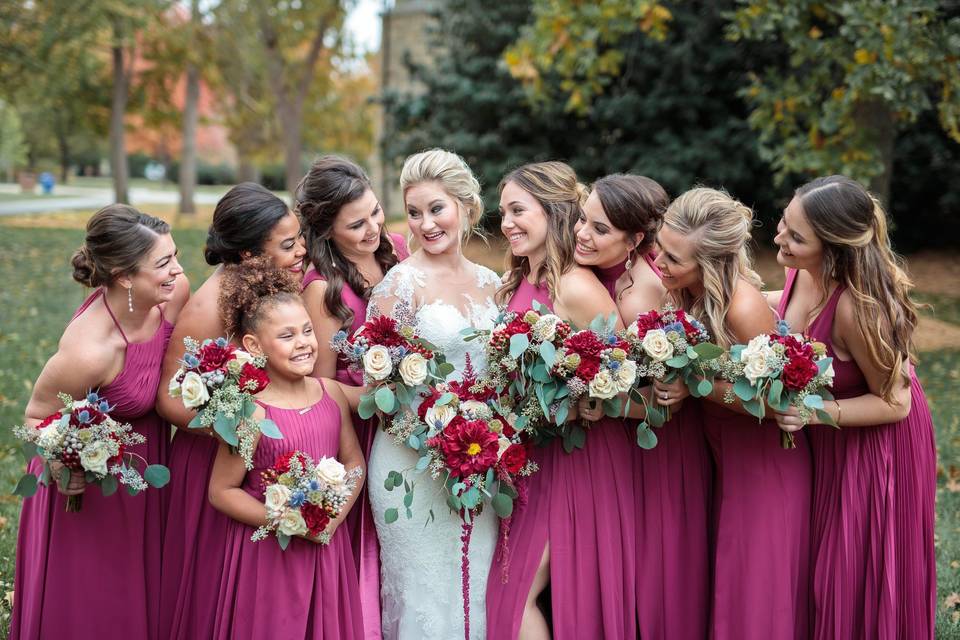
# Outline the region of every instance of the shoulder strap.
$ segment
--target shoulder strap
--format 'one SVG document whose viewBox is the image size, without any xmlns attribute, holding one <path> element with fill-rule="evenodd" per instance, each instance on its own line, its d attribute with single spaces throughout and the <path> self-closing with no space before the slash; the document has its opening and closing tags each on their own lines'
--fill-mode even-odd
<svg viewBox="0 0 960 640">
<path fill-rule="evenodd" d="M 129 341 L 126 336 L 121 326 L 116 317 L 110 308 L 106 298 L 105 293 L 103 302 L 105 307 L 107 311 L 121 335 L 125 343 L 129 345 Z M 161 324 L 162 322 L 162 312 L 161 314 Z"/>
<path fill-rule="evenodd" d="M 786 279 L 777 309 L 777 313 L 780 318 L 784 318 L 792 289 L 797 277 L 798 270 L 794 269 L 788 269 Z"/>
</svg>

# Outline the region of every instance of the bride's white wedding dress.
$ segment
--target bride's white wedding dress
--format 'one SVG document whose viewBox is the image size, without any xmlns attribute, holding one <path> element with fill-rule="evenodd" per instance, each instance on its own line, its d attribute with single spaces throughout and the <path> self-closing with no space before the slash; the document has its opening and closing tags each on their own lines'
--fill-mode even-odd
<svg viewBox="0 0 960 640">
<path fill-rule="evenodd" d="M 441 483 L 425 472 L 412 474 L 416 481 L 412 506 L 413 518 L 406 518 L 402 503 L 403 489 L 386 490 L 383 484 L 389 472 L 413 469 L 418 461 L 417 453 L 382 430 L 377 430 L 368 462 L 368 491 L 380 543 L 382 627 L 385 640 L 463 639 L 461 564 L 461 520 L 447 508 Z M 501 279 L 492 271 L 476 264 L 474 281 L 457 286 L 450 283 L 429 281 L 425 273 L 407 261 L 392 268 L 373 291 L 367 316 L 390 315 L 403 324 L 414 324 L 423 338 L 433 343 L 456 369 L 447 379 L 460 379 L 468 352 L 475 371 L 482 373 L 486 366 L 482 341 L 465 342 L 459 332 L 466 327 L 491 328 L 498 311 L 493 297 Z M 471 638 L 485 638 L 485 596 L 487 577 L 497 540 L 498 522 L 494 512 L 489 508 L 475 521 L 470 544 L 470 608 Z M 400 519 L 387 525 L 383 512 L 391 507 L 400 507 Z M 436 519 L 427 523 L 431 509 Z"/>
</svg>

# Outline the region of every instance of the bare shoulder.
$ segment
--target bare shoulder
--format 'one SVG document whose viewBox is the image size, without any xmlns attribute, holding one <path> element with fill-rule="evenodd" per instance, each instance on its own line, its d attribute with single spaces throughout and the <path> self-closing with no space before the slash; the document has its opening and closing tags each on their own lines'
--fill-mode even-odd
<svg viewBox="0 0 960 640">
<path fill-rule="evenodd" d="M 666 295 L 666 291 L 659 278 L 647 268 L 646 273 L 642 273 L 635 277 L 633 285 L 623 289 L 617 300 L 617 304 L 625 323 L 631 322 L 639 315 L 662 306 Z"/>
<path fill-rule="evenodd" d="M 333 379 L 324 377 L 319 380 L 314 379 L 315 384 L 319 392 L 322 383 L 322 388 L 339 407 L 343 411 L 348 409 L 348 403 L 346 397 L 337 381 Z"/>
<path fill-rule="evenodd" d="M 772 332 L 775 328 L 775 316 L 767 301 L 761 291 L 741 278 L 734 292 L 727 314 L 727 322 L 732 331 L 741 339 L 748 339 L 760 334 Z"/>
<path fill-rule="evenodd" d="M 181 338 L 189 336 L 199 339 L 218 337 L 223 333 L 223 326 L 220 317 L 218 304 L 219 286 L 214 286 L 208 281 L 190 298 L 178 317 L 174 332 L 174 338 Z"/>
<path fill-rule="evenodd" d="M 323 278 L 314 278 L 303 290 L 301 294 L 304 300 L 321 300 L 325 293 L 328 285 L 327 280 Z"/>
<path fill-rule="evenodd" d="M 115 368 L 124 351 L 124 343 L 112 325 L 107 325 L 95 313 L 85 313 L 69 324 L 60 339 L 57 352 L 51 357 L 50 362 L 55 376 L 60 369 L 59 364 L 68 366 L 62 373 L 71 372 L 70 376 L 81 370 L 88 387 L 103 381 Z"/>
<path fill-rule="evenodd" d="M 585 267 L 577 266 L 566 273 L 562 275 L 560 279 L 558 296 L 568 303 L 583 295 L 588 295 L 596 292 L 600 290 L 607 292 L 593 271 Z"/>
</svg>

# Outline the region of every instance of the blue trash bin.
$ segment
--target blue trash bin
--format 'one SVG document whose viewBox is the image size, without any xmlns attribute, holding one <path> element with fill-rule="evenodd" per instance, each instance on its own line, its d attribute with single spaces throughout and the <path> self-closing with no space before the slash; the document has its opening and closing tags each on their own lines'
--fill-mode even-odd
<svg viewBox="0 0 960 640">
<path fill-rule="evenodd" d="M 53 188 L 55 184 L 55 179 L 52 173 L 48 172 L 42 172 L 39 178 L 39 182 L 42 189 L 42 193 L 48 195 L 52 193 Z"/>
</svg>

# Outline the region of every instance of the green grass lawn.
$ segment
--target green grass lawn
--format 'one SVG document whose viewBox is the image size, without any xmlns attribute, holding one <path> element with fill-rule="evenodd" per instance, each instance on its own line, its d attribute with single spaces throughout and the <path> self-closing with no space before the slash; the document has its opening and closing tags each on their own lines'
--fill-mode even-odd
<svg viewBox="0 0 960 640">
<path fill-rule="evenodd" d="M 64 326 L 87 292 L 72 280 L 69 259 L 83 238 L 82 229 L 0 227 L 0 355 L 0 627 L 5 638 L 10 612 L 9 601 L 2 596 L 13 590 L 14 555 L 20 501 L 9 494 L 24 466 L 11 440 L 10 427 L 20 422 L 32 385 L 45 361 L 52 354 Z M 937 638 L 960 638 L 960 604 L 947 611 L 943 602 L 952 594 L 960 594 L 960 393 L 960 351 L 922 354 L 920 370 L 934 414 L 942 472 L 938 480 L 937 562 L 939 575 Z M 201 256 L 205 232 L 199 228 L 174 231 L 183 265 L 195 288 L 210 271 Z M 941 297 L 934 300 L 938 309 L 937 318 L 960 323 L 960 300 Z"/>
</svg>

